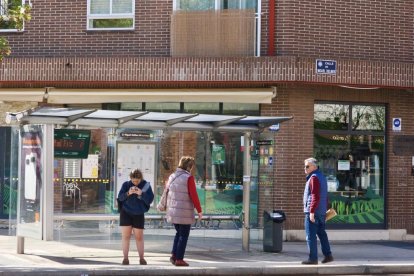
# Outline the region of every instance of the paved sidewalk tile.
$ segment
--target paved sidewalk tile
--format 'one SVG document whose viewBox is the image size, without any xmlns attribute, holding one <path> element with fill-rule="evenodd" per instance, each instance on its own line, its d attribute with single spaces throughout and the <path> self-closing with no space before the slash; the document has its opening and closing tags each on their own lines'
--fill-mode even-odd
<svg viewBox="0 0 414 276">
<path fill-rule="evenodd" d="M 131 238 L 130 266 L 121 265 L 122 259 L 121 243 L 119 234 L 106 236 L 92 233 L 88 235 L 78 235 L 74 233 L 55 237 L 56 241 L 42 241 L 25 238 L 25 254 L 16 254 L 17 247 L 16 236 L 0 236 L 0 275 L 121 275 L 286 275 L 290 274 L 305 275 L 347 275 L 401 274 L 414 273 L 414 242 L 369 241 L 332 242 L 332 249 L 335 261 L 331 263 L 305 266 L 301 265 L 301 261 L 307 258 L 306 242 L 284 242 L 282 252 L 263 252 L 262 242 L 258 240 L 251 240 L 249 252 L 242 251 L 242 239 L 199 237 L 190 236 L 185 259 L 191 265 L 187 267 L 175 267 L 169 261 L 173 237 L 149 234 L 145 234 L 145 256 L 148 266 L 140 266 L 134 242 Z M 324 257 L 320 255 L 320 260 Z"/>
</svg>

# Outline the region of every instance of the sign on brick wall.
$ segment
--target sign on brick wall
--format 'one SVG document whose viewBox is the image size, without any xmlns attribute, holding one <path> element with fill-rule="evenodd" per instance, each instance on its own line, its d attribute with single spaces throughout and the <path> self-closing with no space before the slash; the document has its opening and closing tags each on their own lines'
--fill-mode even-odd
<svg viewBox="0 0 414 276">
<path fill-rule="evenodd" d="M 325 60 L 317 59 L 316 62 L 316 73 L 319 74 L 336 74 L 336 70 L 337 68 L 336 64 L 337 64 L 335 60 Z"/>
</svg>

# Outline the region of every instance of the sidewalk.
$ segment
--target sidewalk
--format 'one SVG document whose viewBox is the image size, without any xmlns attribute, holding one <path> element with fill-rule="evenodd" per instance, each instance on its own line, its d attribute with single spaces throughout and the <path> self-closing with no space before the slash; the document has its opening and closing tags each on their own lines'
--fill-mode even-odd
<svg viewBox="0 0 414 276">
<path fill-rule="evenodd" d="M 0 236 L 0 275 L 112 275 L 289 275 L 352 275 L 401 274 L 414 273 L 414 242 L 373 241 L 367 242 L 356 241 L 346 242 L 332 241 L 332 248 L 335 259 L 334 263 L 309 266 L 300 265 L 301 261 L 307 258 L 307 250 L 305 242 L 283 242 L 283 252 L 277 253 L 262 252 L 262 241 L 252 240 L 250 246 L 250 252 L 242 252 L 241 239 L 197 237 L 190 237 L 185 258 L 189 263 L 191 267 L 176 267 L 170 264 L 169 260 L 172 237 L 156 235 L 145 233 L 145 242 L 147 266 L 139 266 L 135 243 L 131 241 L 130 266 L 119 265 L 122 260 L 121 244 L 119 235 L 111 235 L 109 239 L 103 240 L 99 234 L 90 233 L 88 239 L 83 235 L 76 238 L 69 242 L 59 241 L 42 241 L 25 238 L 25 254 L 16 254 L 16 236 Z"/>
</svg>

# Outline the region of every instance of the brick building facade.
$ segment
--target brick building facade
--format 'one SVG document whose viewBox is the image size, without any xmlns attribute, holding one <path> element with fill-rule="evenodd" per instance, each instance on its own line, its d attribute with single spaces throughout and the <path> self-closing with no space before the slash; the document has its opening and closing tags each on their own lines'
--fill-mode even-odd
<svg viewBox="0 0 414 276">
<path fill-rule="evenodd" d="M 87 30 L 87 0 L 46 1 L 40 0 L 33 3 L 32 20 L 26 24 L 23 32 L 3 33 L 9 39 L 13 53 L 0 64 L 0 91 L 15 88 L 97 89 L 170 88 L 261 88 L 276 87 L 277 93 L 270 104 L 260 104 L 261 116 L 294 116 L 293 120 L 281 125 L 280 131 L 274 135 L 276 158 L 270 179 L 271 185 L 259 187 L 259 202 L 258 215 L 267 209 L 284 209 L 289 219 L 286 223 L 286 229 L 303 229 L 301 200 L 304 179 L 303 170 L 303 160 L 314 154 L 314 106 L 316 102 L 380 104 L 386 107 L 385 127 L 384 188 L 384 227 L 391 229 L 406 229 L 410 233 L 414 233 L 414 214 L 411 202 L 414 196 L 414 178 L 411 173 L 412 167 L 412 155 L 395 155 L 395 137 L 403 135 L 413 135 L 414 125 L 411 119 L 413 115 L 414 71 L 414 3 L 410 1 L 369 1 L 349 2 L 337 1 L 329 2 L 288 0 L 262 0 L 260 23 L 260 57 L 248 56 L 171 56 L 170 40 L 173 33 L 171 26 L 174 1 L 135 1 L 135 28 L 131 30 Z M 316 74 L 316 59 L 335 60 L 337 64 L 336 74 Z M 401 131 L 393 131 L 392 118 L 401 118 L 403 123 Z"/>
</svg>

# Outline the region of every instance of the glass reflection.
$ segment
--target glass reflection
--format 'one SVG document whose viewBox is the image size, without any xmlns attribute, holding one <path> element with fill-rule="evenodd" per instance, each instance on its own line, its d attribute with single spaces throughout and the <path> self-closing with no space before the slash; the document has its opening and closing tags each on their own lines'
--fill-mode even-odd
<svg viewBox="0 0 414 276">
<path fill-rule="evenodd" d="M 349 123 L 349 106 L 340 104 L 315 104 L 314 109 L 314 129 L 337 130 L 347 130 Z"/>
<path fill-rule="evenodd" d="M 373 130 L 384 131 L 385 123 L 385 106 L 379 106 L 357 105 L 353 105 L 352 108 L 352 130 Z"/>
</svg>

